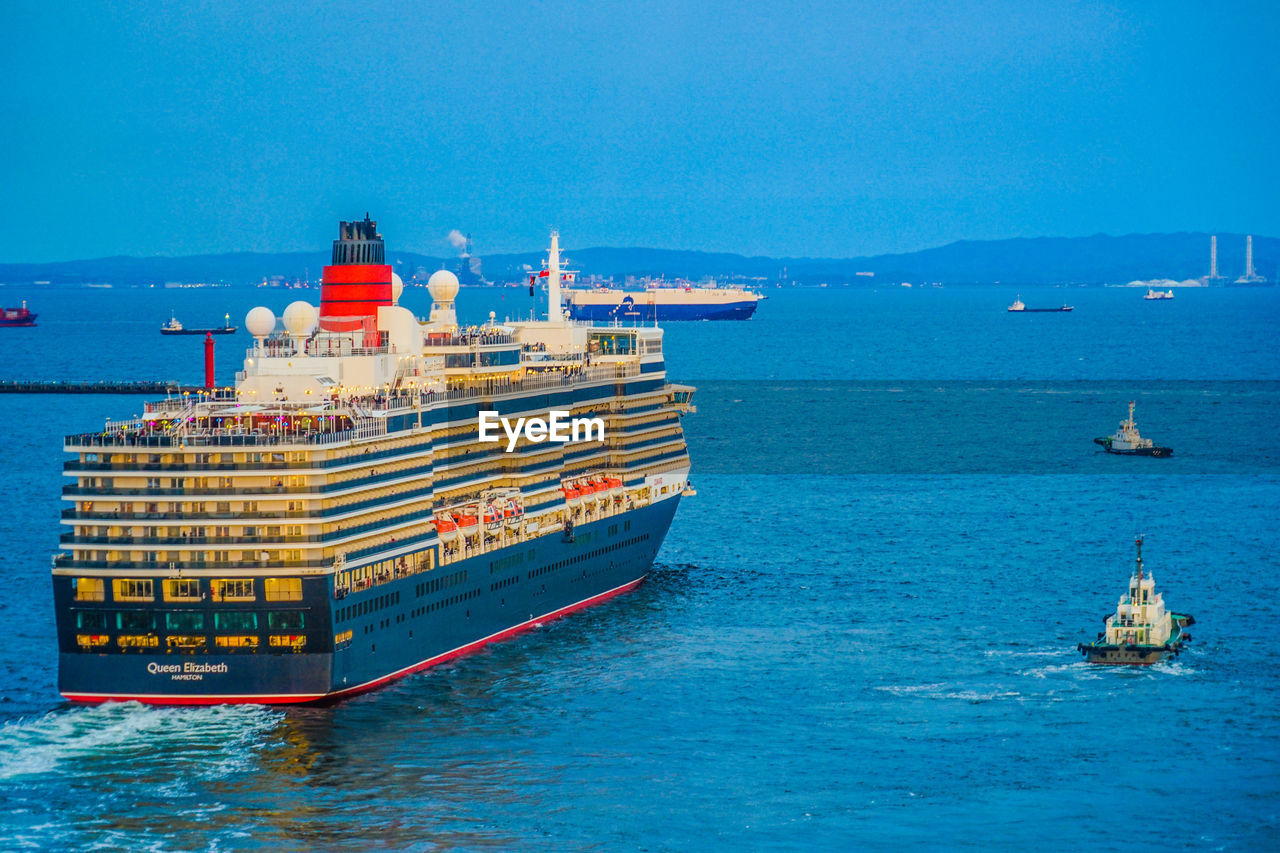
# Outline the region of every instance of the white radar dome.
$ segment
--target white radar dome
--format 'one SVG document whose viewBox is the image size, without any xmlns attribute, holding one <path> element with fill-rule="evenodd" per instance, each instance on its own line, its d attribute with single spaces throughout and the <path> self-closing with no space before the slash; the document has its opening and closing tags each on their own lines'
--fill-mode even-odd
<svg viewBox="0 0 1280 853">
<path fill-rule="evenodd" d="M 318 317 L 316 309 L 307 302 L 299 300 L 289 304 L 283 314 L 283 323 L 290 336 L 297 338 L 304 337 L 310 334 L 315 327 Z"/>
<path fill-rule="evenodd" d="M 392 304 L 397 305 L 404 288 L 403 280 L 398 274 L 393 272 L 391 284 Z"/>
<path fill-rule="evenodd" d="M 268 308 L 264 306 L 258 306 L 250 310 L 246 315 L 245 326 L 250 335 L 257 338 L 263 338 L 268 336 L 274 331 L 276 320 L 274 313 Z"/>
<path fill-rule="evenodd" d="M 433 300 L 438 303 L 451 303 L 456 297 L 460 287 L 457 276 L 449 270 L 439 270 L 431 274 L 428 283 L 428 288 Z"/>
</svg>

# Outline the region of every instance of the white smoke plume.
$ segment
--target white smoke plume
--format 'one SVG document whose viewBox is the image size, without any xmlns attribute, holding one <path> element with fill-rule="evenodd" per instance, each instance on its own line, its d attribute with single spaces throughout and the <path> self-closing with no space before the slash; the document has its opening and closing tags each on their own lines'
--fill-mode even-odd
<svg viewBox="0 0 1280 853">
<path fill-rule="evenodd" d="M 457 229 L 453 229 L 448 234 L 446 238 L 448 242 L 452 245 L 455 250 L 463 251 L 466 244 L 466 238 L 464 234 Z"/>
</svg>

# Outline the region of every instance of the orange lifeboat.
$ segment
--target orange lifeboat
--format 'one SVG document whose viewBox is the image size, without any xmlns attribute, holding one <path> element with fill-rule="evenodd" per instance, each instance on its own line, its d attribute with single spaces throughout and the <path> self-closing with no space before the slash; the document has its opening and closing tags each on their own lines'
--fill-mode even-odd
<svg viewBox="0 0 1280 853">
<path fill-rule="evenodd" d="M 484 522 L 492 529 L 499 525 L 502 519 L 502 515 L 499 509 L 494 505 L 490 504 L 484 508 L 483 514 Z"/>
<path fill-rule="evenodd" d="M 458 536 L 458 526 L 454 520 L 437 518 L 432 520 L 438 535 L 441 540 L 446 541 L 456 540 Z"/>
</svg>

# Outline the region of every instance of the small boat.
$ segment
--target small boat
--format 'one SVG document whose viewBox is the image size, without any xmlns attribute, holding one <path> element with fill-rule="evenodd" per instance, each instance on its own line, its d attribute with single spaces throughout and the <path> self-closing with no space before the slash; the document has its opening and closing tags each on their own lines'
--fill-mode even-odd
<svg viewBox="0 0 1280 853">
<path fill-rule="evenodd" d="M 1127 594 L 1120 598 L 1115 614 L 1104 617 L 1104 629 L 1093 642 L 1077 644 L 1077 648 L 1089 663 L 1121 665 L 1150 665 L 1177 655 L 1192 638 L 1183 629 L 1195 623 L 1193 616 L 1166 611 L 1162 595 L 1155 592 L 1153 574 L 1144 573 L 1142 554 L 1143 539 L 1140 535 L 1135 541 L 1137 553 L 1135 573 L 1131 576 Z"/>
<path fill-rule="evenodd" d="M 1163 458 L 1174 455 L 1171 447 L 1155 446 L 1152 440 L 1142 438 L 1139 433 L 1133 415 L 1135 402 L 1129 401 L 1129 417 L 1120 423 L 1117 433 L 1111 436 L 1095 438 L 1094 443 L 1103 447 L 1106 452 L 1121 455 L 1133 455 Z"/>
<path fill-rule="evenodd" d="M 161 326 L 160 332 L 164 335 L 200 335 L 211 334 L 215 335 L 232 334 L 237 331 L 237 327 L 230 325 L 230 314 L 224 315 L 224 327 L 186 328 L 171 312 L 171 319 Z"/>
<path fill-rule="evenodd" d="M 19 308 L 0 308 L 0 327 L 34 327 L 37 314 L 29 312 L 25 299 Z"/>
<path fill-rule="evenodd" d="M 1012 304 L 1008 306 L 1007 311 L 1017 313 L 1039 313 L 1062 312 L 1069 312 L 1073 310 L 1073 306 L 1064 304 L 1060 307 L 1044 308 L 1028 308 L 1021 300 L 1019 295 Z"/>
<path fill-rule="evenodd" d="M 1174 293 L 1171 289 L 1167 291 L 1158 291 L 1149 287 L 1143 298 L 1148 301 L 1165 300 L 1174 298 Z"/>
</svg>

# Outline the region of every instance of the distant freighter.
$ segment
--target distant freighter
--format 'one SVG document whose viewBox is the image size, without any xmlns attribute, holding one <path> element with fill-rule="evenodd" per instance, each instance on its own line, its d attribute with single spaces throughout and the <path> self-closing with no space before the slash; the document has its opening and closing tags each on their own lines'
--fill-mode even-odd
<svg viewBox="0 0 1280 853">
<path fill-rule="evenodd" d="M 574 320 L 640 322 L 658 321 L 747 319 L 752 315 L 763 296 L 752 291 L 736 287 L 650 287 L 642 291 L 628 291 L 609 288 L 564 291 L 570 318 Z"/>
<path fill-rule="evenodd" d="M 20 308 L 0 308 L 0 327 L 6 326 L 11 327 L 30 327 L 35 326 L 36 314 L 29 311 L 25 299 Z"/>
<path fill-rule="evenodd" d="M 1073 306 L 1064 304 L 1060 307 L 1042 308 L 1029 308 L 1021 301 L 1020 296 L 1007 308 L 1007 312 L 1020 313 L 1048 313 L 1069 312 L 1073 310 Z"/>
<path fill-rule="evenodd" d="M 237 332 L 237 327 L 230 325 L 230 314 L 224 315 L 224 327 L 195 328 L 185 327 L 172 313 L 170 320 L 161 326 L 161 335 L 199 335 L 212 334 L 216 335 L 231 334 Z"/>
</svg>

